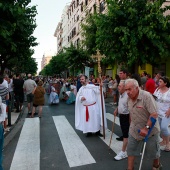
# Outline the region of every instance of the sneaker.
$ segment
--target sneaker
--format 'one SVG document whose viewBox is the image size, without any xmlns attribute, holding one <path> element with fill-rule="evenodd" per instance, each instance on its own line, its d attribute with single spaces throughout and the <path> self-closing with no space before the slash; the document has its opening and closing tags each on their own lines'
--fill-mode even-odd
<svg viewBox="0 0 170 170">
<path fill-rule="evenodd" d="M 162 166 L 163 167 L 161 163 L 160 163 L 158 167 L 153 167 L 152 170 L 162 170 Z"/>
<path fill-rule="evenodd" d="M 121 137 L 116 138 L 116 140 L 121 141 L 123 141 L 123 136 L 119 136 Z"/>
<path fill-rule="evenodd" d="M 8 128 L 4 128 L 4 132 L 9 132 L 11 130 Z"/>
<path fill-rule="evenodd" d="M 164 151 L 166 147 L 166 145 L 160 145 L 160 150 Z"/>
<path fill-rule="evenodd" d="M 115 160 L 119 160 L 123 159 L 127 157 L 127 155 L 126 151 L 124 152 L 122 151 L 114 157 Z"/>
</svg>

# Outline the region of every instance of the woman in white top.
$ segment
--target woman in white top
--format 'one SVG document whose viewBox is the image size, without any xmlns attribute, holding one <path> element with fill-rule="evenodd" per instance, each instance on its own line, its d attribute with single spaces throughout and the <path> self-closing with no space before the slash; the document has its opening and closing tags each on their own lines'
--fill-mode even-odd
<svg viewBox="0 0 170 170">
<path fill-rule="evenodd" d="M 159 87 L 155 90 L 154 95 L 155 97 L 156 95 L 156 100 L 158 108 L 158 118 L 160 126 L 161 131 L 161 135 L 163 140 L 160 144 L 161 146 L 161 150 L 170 151 L 170 130 L 168 126 L 169 126 L 170 122 L 170 94 L 169 83 L 169 79 L 166 77 L 163 77 L 159 78 Z"/>
<path fill-rule="evenodd" d="M 51 92 L 49 98 L 49 104 L 58 104 L 59 102 L 59 98 L 55 88 L 55 84 L 53 83 L 51 87 Z"/>
</svg>

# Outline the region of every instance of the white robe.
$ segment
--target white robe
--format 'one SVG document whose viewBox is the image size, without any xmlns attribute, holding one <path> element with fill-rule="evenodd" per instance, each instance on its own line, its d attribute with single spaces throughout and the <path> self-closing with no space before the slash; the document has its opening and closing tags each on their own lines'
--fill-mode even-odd
<svg viewBox="0 0 170 170">
<path fill-rule="evenodd" d="M 76 97 L 75 114 L 75 128 L 81 131 L 83 131 L 83 133 L 94 132 L 96 132 L 100 130 L 100 124 L 102 127 L 103 123 L 102 118 L 102 113 L 101 98 L 99 86 L 96 86 L 92 84 L 87 84 L 86 86 L 82 86 L 79 90 Z M 105 128 L 107 128 L 106 116 L 105 111 L 105 106 L 104 99 L 103 97 L 103 102 L 104 118 Z M 92 105 L 90 106 L 88 106 L 89 116 L 89 118 L 87 122 L 86 120 L 86 106 L 83 105 Z M 86 100 L 82 102 L 81 99 L 83 97 L 87 98 L 86 99 Z M 97 102 L 96 103 L 96 104 L 93 103 Z M 95 104 L 93 105 L 90 104 Z"/>
<path fill-rule="evenodd" d="M 58 95 L 55 91 L 55 89 L 52 85 L 51 88 L 51 92 L 49 98 L 49 104 L 55 104 L 59 103 L 59 99 Z"/>
</svg>

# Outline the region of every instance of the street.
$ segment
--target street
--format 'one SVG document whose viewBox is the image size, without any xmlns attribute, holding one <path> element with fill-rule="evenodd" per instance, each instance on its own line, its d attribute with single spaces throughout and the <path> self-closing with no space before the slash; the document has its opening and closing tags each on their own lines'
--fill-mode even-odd
<svg viewBox="0 0 170 170">
<path fill-rule="evenodd" d="M 24 113 L 21 119 L 16 126 L 10 133 L 14 133 L 15 129 L 19 129 L 11 140 L 5 147 L 3 152 L 4 158 L 3 162 L 4 170 L 67 170 L 71 169 L 78 170 L 125 170 L 127 167 L 127 158 L 123 160 L 119 161 L 114 161 L 114 156 L 121 150 L 122 142 L 116 141 L 116 137 L 121 135 L 121 132 L 119 124 L 119 119 L 117 118 L 115 123 L 113 136 L 111 145 L 111 149 L 109 149 L 109 145 L 111 133 L 114 107 L 106 101 L 106 115 L 108 124 L 108 128 L 106 131 L 106 138 L 105 140 L 101 137 L 95 135 L 88 137 L 80 131 L 76 130 L 74 123 L 75 122 L 74 105 L 67 105 L 63 102 L 61 102 L 57 105 L 48 105 L 48 95 L 46 95 L 46 103 L 43 109 L 42 119 L 40 119 L 36 116 L 33 118 L 27 118 L 27 108 L 25 108 Z M 169 170 L 169 166 L 170 154 L 167 152 L 161 152 L 161 161 L 164 170 Z M 152 166 L 152 161 L 145 156 L 143 163 L 142 170 L 150 170 Z M 140 157 L 135 162 L 135 169 L 138 169 L 139 165 Z"/>
</svg>

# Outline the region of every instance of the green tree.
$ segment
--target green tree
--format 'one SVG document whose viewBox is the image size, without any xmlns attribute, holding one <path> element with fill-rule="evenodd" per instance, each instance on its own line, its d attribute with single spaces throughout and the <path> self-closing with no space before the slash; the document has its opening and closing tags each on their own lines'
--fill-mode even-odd
<svg viewBox="0 0 170 170">
<path fill-rule="evenodd" d="M 97 28 L 96 35 L 96 46 L 107 56 L 106 61 L 117 61 L 126 65 L 131 66 L 136 65 L 136 67 L 145 63 L 155 64 L 166 58 L 170 56 L 170 21 L 170 16 L 164 16 L 164 12 L 170 8 L 168 7 L 161 8 L 165 0 L 153 1 L 152 3 L 147 0 L 130 1 L 128 0 L 107 0 L 107 5 L 108 9 L 106 14 L 101 14 L 95 15 L 95 23 Z"/>
<path fill-rule="evenodd" d="M 60 53 L 56 56 L 52 56 L 54 57 L 50 60 L 50 64 L 53 71 L 53 74 L 62 74 L 60 73 L 66 70 L 67 70 L 67 65 L 66 60 L 65 53 L 62 52 Z"/>
<path fill-rule="evenodd" d="M 36 41 L 36 38 L 32 36 L 33 32 L 36 28 L 35 17 L 37 13 L 36 8 L 35 6 L 29 6 L 30 1 L 32 0 L 19 0 L 21 1 L 13 0 L 4 0 L 0 2 L 0 9 L 1 13 L 0 20 L 1 24 L 0 25 L 0 50 L 1 60 L 0 62 L 2 71 L 3 73 L 4 68 L 7 67 L 12 70 L 15 66 L 16 68 L 16 63 L 17 63 L 24 60 L 25 59 L 29 59 L 33 53 L 34 52 L 30 49 L 38 44 L 34 41 Z"/>
<path fill-rule="evenodd" d="M 84 67 L 89 65 L 91 60 L 88 54 L 87 55 L 87 51 L 82 48 L 78 46 L 77 48 L 71 44 L 71 46 L 67 48 L 65 48 L 65 56 L 67 64 L 67 66 L 73 73 L 77 73 L 80 70 L 82 72 L 84 71 Z"/>
<path fill-rule="evenodd" d="M 83 37 L 82 44 L 82 46 L 86 48 L 88 54 L 91 55 L 91 54 L 95 54 L 97 49 L 96 50 L 97 43 L 96 45 L 96 40 L 97 24 L 96 26 L 95 20 L 96 14 L 88 14 L 85 20 L 86 21 L 81 24 L 81 29 L 82 27 L 81 33 Z"/>
</svg>

